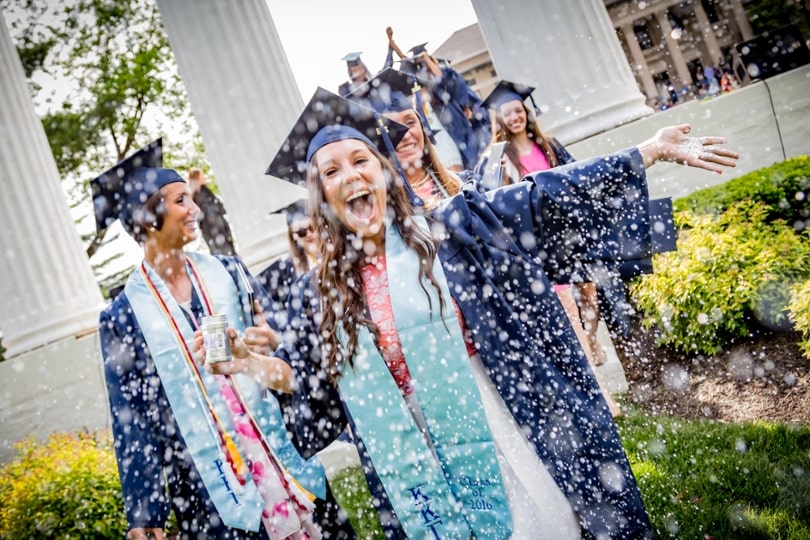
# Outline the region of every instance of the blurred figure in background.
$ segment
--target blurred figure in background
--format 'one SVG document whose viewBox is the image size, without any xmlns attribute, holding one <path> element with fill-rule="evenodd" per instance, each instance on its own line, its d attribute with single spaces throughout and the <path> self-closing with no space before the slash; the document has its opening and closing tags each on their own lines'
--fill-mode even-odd
<svg viewBox="0 0 810 540">
<path fill-rule="evenodd" d="M 411 56 L 405 57 L 394 40 L 392 31 L 389 35 L 389 45 L 402 58 L 400 71 L 412 74 L 426 83 L 424 87 L 429 98 L 425 103 L 438 117 L 442 130 L 446 131 L 455 143 L 461 156 L 461 168 L 445 160 L 445 165 L 453 170 L 472 170 L 477 163 L 481 152 L 486 148 L 491 138 L 491 122 L 489 113 L 482 104 L 482 100 L 472 89 L 463 77 L 446 62 L 441 61 L 428 54 L 426 47 L 427 43 L 418 44 L 410 49 Z"/>
<path fill-rule="evenodd" d="M 274 301 L 273 312 L 276 319 L 286 311 L 286 302 L 292 286 L 298 278 L 314 266 L 320 258 L 320 243 L 317 234 L 313 229 L 309 215 L 307 211 L 306 200 L 301 199 L 273 213 L 283 213 L 286 217 L 289 254 L 279 258 L 273 262 L 257 277 Z"/>
<path fill-rule="evenodd" d="M 201 168 L 191 168 L 188 174 L 188 182 L 192 192 L 194 202 L 201 209 L 200 228 L 209 250 L 212 255 L 236 255 L 233 236 L 226 215 L 225 207 L 222 202 L 206 184 L 206 178 Z"/>
</svg>

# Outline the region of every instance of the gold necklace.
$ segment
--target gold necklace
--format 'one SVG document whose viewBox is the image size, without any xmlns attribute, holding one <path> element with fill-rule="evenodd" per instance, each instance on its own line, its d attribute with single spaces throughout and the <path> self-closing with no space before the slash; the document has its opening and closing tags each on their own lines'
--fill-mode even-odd
<svg viewBox="0 0 810 540">
<path fill-rule="evenodd" d="M 420 180 L 417 182 L 412 182 L 411 185 L 414 190 L 418 189 L 424 186 L 427 182 L 431 180 L 430 172 L 427 172 L 425 176 Z"/>
</svg>

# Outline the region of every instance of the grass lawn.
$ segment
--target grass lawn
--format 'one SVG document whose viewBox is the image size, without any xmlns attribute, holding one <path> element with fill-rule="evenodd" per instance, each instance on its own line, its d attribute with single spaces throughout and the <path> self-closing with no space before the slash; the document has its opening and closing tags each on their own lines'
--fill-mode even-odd
<svg viewBox="0 0 810 540">
<path fill-rule="evenodd" d="M 810 426 L 795 427 L 768 423 L 724 424 L 707 421 L 687 421 L 675 418 L 652 417 L 626 408 L 628 415 L 617 423 L 657 537 L 701 540 L 744 539 L 810 539 Z M 332 486 L 339 501 L 348 512 L 361 538 L 383 538 L 362 474 L 359 468 L 345 471 L 332 481 Z"/>
</svg>

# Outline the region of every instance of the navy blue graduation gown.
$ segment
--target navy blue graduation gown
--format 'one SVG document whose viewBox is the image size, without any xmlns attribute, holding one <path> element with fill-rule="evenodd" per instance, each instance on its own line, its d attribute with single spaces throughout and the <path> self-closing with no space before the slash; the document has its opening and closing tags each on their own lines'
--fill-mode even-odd
<svg viewBox="0 0 810 540">
<path fill-rule="evenodd" d="M 610 331 L 621 336 L 629 335 L 631 328 L 630 318 L 634 311 L 630 301 L 625 281 L 642 274 L 653 272 L 649 257 L 638 259 L 629 258 L 604 267 L 602 272 L 592 275 L 597 288 L 597 295 L 600 311 Z M 651 219 L 660 221 L 663 227 L 653 229 L 652 252 L 656 253 L 675 250 L 675 236 L 674 223 L 671 216 L 672 212 L 671 198 L 650 200 L 650 211 Z M 487 168 L 490 156 L 488 151 L 481 158 L 471 180 L 479 183 L 479 189 L 485 190 L 501 186 L 495 183 L 495 178 L 486 178 L 484 174 Z M 560 142 L 553 138 L 549 141 L 559 166 L 575 163 L 575 159 Z M 536 180 L 544 178 L 531 174 L 524 178 Z M 507 167 L 511 174 L 519 174 L 512 165 Z"/>
<path fill-rule="evenodd" d="M 646 179 L 641 155 L 634 148 L 605 158 L 585 161 L 540 173 L 542 181 L 520 183 L 483 193 L 470 184 L 428 216 L 450 291 L 461 311 L 483 363 L 507 406 L 576 512 L 587 535 L 617 538 L 646 538 L 651 536 L 647 514 L 613 421 L 586 358 L 551 284 L 622 261 L 646 261 L 652 252 Z M 315 452 L 331 442 L 351 419 L 334 385 L 328 380 L 322 362 L 317 330 L 318 304 L 308 273 L 288 305 L 292 339 L 276 352 L 296 368 L 299 387 L 296 393 L 297 439 L 305 442 L 304 454 Z M 355 440 L 387 538 L 403 538 L 403 533 L 361 440 Z"/>
<path fill-rule="evenodd" d="M 189 453 L 173 414 L 156 369 L 126 293 L 122 292 L 100 315 L 99 329 L 112 422 L 112 429 L 128 527 L 164 527 L 171 508 L 175 511 L 182 538 L 267 539 L 263 526 L 257 533 L 227 527 L 223 525 Z M 198 319 L 205 314 L 199 297 L 192 292 L 191 310 Z M 236 257 L 220 257 L 236 281 Z M 253 280 L 254 289 L 261 287 Z"/>
<path fill-rule="evenodd" d="M 285 326 L 286 303 L 293 283 L 299 278 L 291 257 L 285 256 L 277 259 L 261 272 L 256 277 L 268 294 L 271 301 L 270 306 L 263 306 L 263 311 L 267 314 L 271 314 L 273 322 L 270 324 L 275 328 L 281 328 Z"/>
<path fill-rule="evenodd" d="M 239 539 L 267 539 L 263 526 L 257 533 L 227 527 L 223 525 L 186 447 L 129 300 L 124 291 L 100 315 L 99 329 L 112 421 L 112 429 L 128 527 L 164 527 L 171 508 L 175 511 L 182 538 Z M 315 519 L 327 539 L 350 539 L 356 536 L 345 515 L 341 513 L 327 484 L 327 500 L 316 499 Z M 262 305 L 267 315 L 278 309 L 259 281 L 246 272 L 253 288 L 255 297 Z M 221 260 L 235 281 L 240 280 L 236 264 L 243 264 L 235 257 L 221 256 Z M 197 319 L 204 315 L 204 308 L 193 290 L 191 309 Z M 285 419 L 289 421 L 289 396 L 275 395 L 286 412 Z M 294 433 L 288 424 L 288 432 Z"/>
<path fill-rule="evenodd" d="M 443 127 L 458 146 L 462 159 L 462 165 L 465 170 L 472 170 L 476 165 L 479 156 L 489 143 L 491 136 L 491 122 L 489 113 L 482 105 L 482 101 L 458 72 L 449 67 L 442 67 L 442 76 L 440 80 L 429 87 L 432 97 L 432 105 Z M 467 118 L 464 113 L 465 108 L 470 110 L 471 118 Z"/>
</svg>

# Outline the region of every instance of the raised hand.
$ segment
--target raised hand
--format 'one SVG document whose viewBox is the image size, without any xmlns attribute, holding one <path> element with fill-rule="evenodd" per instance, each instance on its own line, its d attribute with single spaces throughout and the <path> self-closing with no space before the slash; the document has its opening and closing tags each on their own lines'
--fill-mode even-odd
<svg viewBox="0 0 810 540">
<path fill-rule="evenodd" d="M 713 136 L 695 137 L 688 136 L 692 127 L 686 123 L 681 125 L 665 127 L 658 131 L 655 136 L 638 147 L 644 159 L 644 164 L 647 168 L 659 161 L 671 161 L 721 174 L 724 167 L 735 167 L 739 154 L 726 148 L 718 146 L 727 142 L 726 138 Z"/>
</svg>

